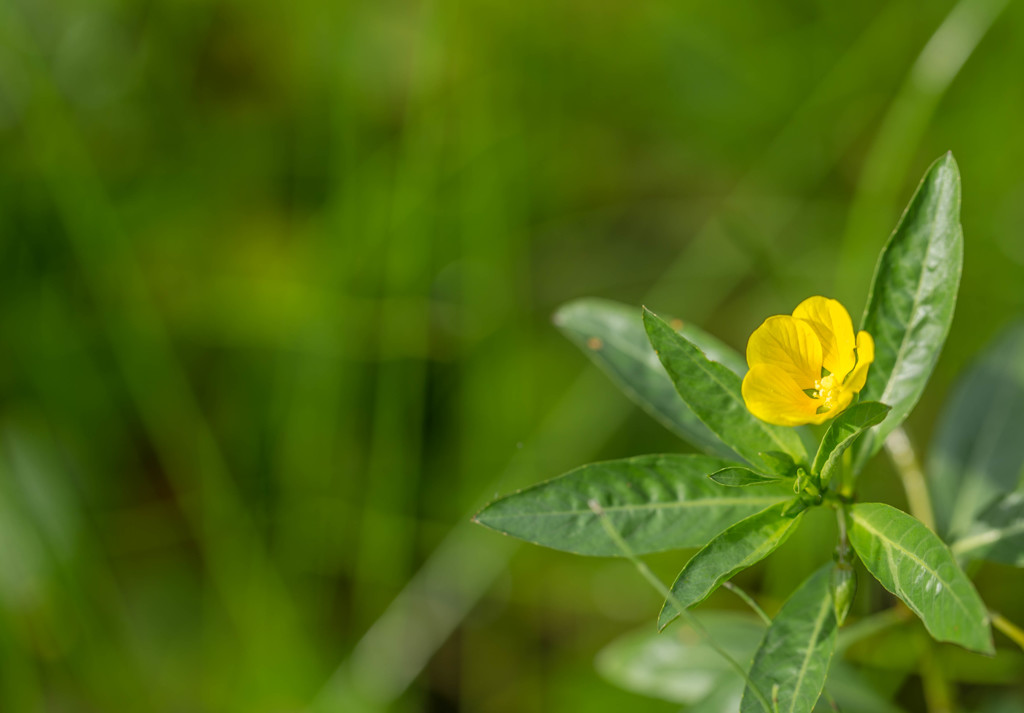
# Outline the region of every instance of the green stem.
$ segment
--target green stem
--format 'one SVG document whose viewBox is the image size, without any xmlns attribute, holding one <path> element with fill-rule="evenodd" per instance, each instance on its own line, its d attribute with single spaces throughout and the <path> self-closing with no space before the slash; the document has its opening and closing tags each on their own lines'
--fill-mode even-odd
<svg viewBox="0 0 1024 713">
<path fill-rule="evenodd" d="M 931 500 L 923 471 L 919 463 L 910 440 L 902 428 L 895 428 L 885 440 L 885 446 L 896 468 L 906 493 L 910 513 L 930 529 L 935 531 L 935 524 Z"/>
<path fill-rule="evenodd" d="M 768 713 L 775 710 L 756 684 L 751 680 L 746 670 L 726 651 L 715 641 L 703 626 L 672 592 L 633 551 L 607 517 L 603 509 L 597 501 L 592 499 L 588 502 L 588 506 L 598 517 L 605 531 L 626 558 L 632 562 L 639 572 L 666 600 L 670 602 L 687 622 L 689 626 L 701 635 L 710 647 L 718 653 L 744 680 L 749 688 Z"/>
<path fill-rule="evenodd" d="M 1024 650 L 1024 630 L 998 613 L 990 610 L 989 614 L 993 626 L 1009 638 L 1020 647 Z"/>
<path fill-rule="evenodd" d="M 723 582 L 723 587 L 737 595 L 741 599 L 759 616 L 766 626 L 770 626 L 772 622 L 771 619 L 757 603 L 754 599 L 741 588 L 730 581 Z"/>
</svg>

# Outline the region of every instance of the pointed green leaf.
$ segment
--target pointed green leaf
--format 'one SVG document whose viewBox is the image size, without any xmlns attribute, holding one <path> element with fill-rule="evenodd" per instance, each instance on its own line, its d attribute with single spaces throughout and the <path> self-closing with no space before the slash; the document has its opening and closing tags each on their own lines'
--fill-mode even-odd
<svg viewBox="0 0 1024 713">
<path fill-rule="evenodd" d="M 1024 474 L 1024 382 L 1024 322 L 1018 322 L 1005 330 L 961 379 L 940 418 L 928 460 L 928 470 L 938 530 L 948 542 L 965 536 L 981 513 L 1001 497 L 1017 489 Z"/>
<path fill-rule="evenodd" d="M 983 559 L 1024 568 L 1024 492 L 1012 493 L 997 501 L 978 517 L 973 527 L 965 536 L 953 543 L 950 550 L 961 560 Z"/>
<path fill-rule="evenodd" d="M 707 475 L 731 464 L 727 461 L 707 456 L 670 454 L 645 456 L 585 465 L 564 475 L 501 498 L 483 508 L 474 518 L 476 522 L 503 533 L 540 545 L 584 555 L 621 556 L 620 550 L 608 537 L 598 518 L 587 504 L 592 498 L 600 504 L 612 523 L 635 552 L 644 553 L 700 546 L 734 523 L 773 504 L 783 502 L 788 492 L 784 489 L 773 492 L 766 488 L 753 490 L 725 488 L 708 479 Z"/>
<path fill-rule="evenodd" d="M 962 268 L 963 240 L 960 222 L 960 179 L 957 165 L 951 153 L 947 153 L 930 167 L 879 258 L 861 328 L 871 334 L 875 343 L 875 357 L 860 398 L 892 405 L 892 410 L 886 419 L 855 446 L 855 464 L 858 469 L 880 448 L 886 435 L 901 424 L 916 404 L 929 378 L 947 336 L 953 316 Z"/>
<path fill-rule="evenodd" d="M 773 506 L 748 517 L 725 530 L 694 555 L 680 573 L 672 587 L 672 592 L 680 605 L 688 608 L 702 601 L 724 582 L 740 571 L 762 560 L 781 545 L 795 529 L 801 516 L 787 517 L 782 516 L 783 506 Z M 680 614 L 673 602 L 666 602 L 660 614 L 658 625 L 662 629 Z"/>
<path fill-rule="evenodd" d="M 821 477 L 822 488 L 827 486 L 833 474 L 840 465 L 843 453 L 869 428 L 881 422 L 890 410 L 889 406 L 876 402 L 861 402 L 847 409 L 832 421 L 820 444 L 812 466 L 812 473 Z"/>
<path fill-rule="evenodd" d="M 782 451 L 799 461 L 806 461 L 807 455 L 795 429 L 771 425 L 756 418 L 747 408 L 741 394 L 741 378 L 720 364 L 710 361 L 697 346 L 678 334 L 663 320 L 645 308 L 644 322 L 650 341 L 683 400 L 708 428 L 741 456 L 756 467 L 769 468 L 777 467 L 777 459 L 762 457 L 761 452 Z"/>
<path fill-rule="evenodd" d="M 969 649 L 985 653 L 994 652 L 987 610 L 973 585 L 961 569 L 944 543 L 930 530 L 914 518 L 890 506 L 878 502 L 853 505 L 850 511 L 849 539 L 865 566 L 884 587 L 904 601 L 921 619 L 935 640 L 957 643 Z"/>
<path fill-rule="evenodd" d="M 824 565 L 798 588 L 783 606 L 773 620 L 755 656 L 749 675 L 752 683 L 772 701 L 772 690 L 777 690 L 777 713 L 811 713 L 824 686 L 836 644 L 837 626 L 829 589 L 831 565 Z M 748 687 L 743 697 L 740 713 L 770 713 Z"/>
<path fill-rule="evenodd" d="M 772 483 L 778 483 L 784 480 L 784 476 L 759 473 L 744 467 L 734 466 L 712 473 L 709 477 L 719 484 L 732 487 L 743 487 L 753 485 L 762 485 Z"/>
<path fill-rule="evenodd" d="M 735 459 L 735 455 L 679 398 L 672 383 L 650 345 L 643 323 L 641 309 L 607 300 L 586 298 L 567 303 L 557 311 L 553 319 L 557 327 L 592 360 L 636 404 L 671 431 L 692 445 L 709 454 Z M 735 350 L 695 326 L 673 323 L 679 332 L 702 349 L 709 358 L 741 375 L 746 371 L 745 361 Z"/>
</svg>

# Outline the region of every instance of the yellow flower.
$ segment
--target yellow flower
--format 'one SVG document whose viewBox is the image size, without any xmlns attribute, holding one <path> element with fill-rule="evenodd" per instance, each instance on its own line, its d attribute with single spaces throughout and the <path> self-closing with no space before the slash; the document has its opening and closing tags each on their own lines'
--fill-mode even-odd
<svg viewBox="0 0 1024 713">
<path fill-rule="evenodd" d="M 771 316 L 750 336 L 746 351 L 749 370 L 742 382 L 742 394 L 748 409 L 758 418 L 776 425 L 793 426 L 811 423 L 819 424 L 837 415 L 849 406 L 855 396 L 864 386 L 868 369 L 874 358 L 874 343 L 870 334 L 860 330 L 855 339 L 851 319 L 845 308 L 836 300 L 815 296 L 804 300 L 791 315 Z"/>
</svg>

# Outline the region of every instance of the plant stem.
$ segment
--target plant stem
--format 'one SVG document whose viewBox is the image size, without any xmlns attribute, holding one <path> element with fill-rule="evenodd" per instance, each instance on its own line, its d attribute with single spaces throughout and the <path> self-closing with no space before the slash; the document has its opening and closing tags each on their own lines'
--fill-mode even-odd
<svg viewBox="0 0 1024 713">
<path fill-rule="evenodd" d="M 1024 649 L 1024 630 L 998 613 L 990 610 L 990 618 L 994 627 L 1008 637 L 1022 649 Z"/>
<path fill-rule="evenodd" d="M 772 622 L 771 619 L 757 603 L 754 599 L 741 588 L 730 581 L 723 582 L 723 587 L 737 595 L 759 616 L 766 626 L 770 626 Z"/>
<path fill-rule="evenodd" d="M 910 513 L 934 532 L 935 526 L 932 505 L 925 478 L 911 443 L 904 430 L 900 427 L 892 431 L 885 441 L 885 446 L 897 470 L 907 496 Z"/>
<path fill-rule="evenodd" d="M 605 531 L 627 559 L 631 561 L 640 573 L 666 600 L 670 602 L 687 622 L 690 627 L 703 637 L 710 647 L 714 650 L 741 676 L 767 713 L 771 713 L 774 709 L 760 689 L 750 678 L 746 670 L 723 648 L 715 641 L 703 626 L 672 592 L 633 551 L 610 521 L 600 504 L 595 500 L 590 500 L 587 505 L 598 517 Z"/>
</svg>

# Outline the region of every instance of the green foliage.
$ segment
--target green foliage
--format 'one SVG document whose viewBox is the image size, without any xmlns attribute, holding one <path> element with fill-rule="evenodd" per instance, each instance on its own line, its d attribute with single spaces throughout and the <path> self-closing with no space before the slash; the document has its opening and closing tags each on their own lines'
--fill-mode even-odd
<svg viewBox="0 0 1024 713">
<path fill-rule="evenodd" d="M 484 508 L 475 518 L 480 524 L 533 543 L 585 555 L 613 556 L 621 554 L 604 533 L 588 502 L 593 500 L 599 504 L 629 545 L 639 554 L 678 548 L 701 546 L 727 528 L 747 517 L 785 499 L 789 489 L 730 489 L 714 483 L 707 476 L 727 465 L 726 461 L 708 456 L 688 455 L 650 455 L 583 466 L 564 475 L 497 500 Z"/>
<path fill-rule="evenodd" d="M 702 601 L 724 582 L 737 573 L 764 559 L 783 543 L 798 525 L 801 516 L 787 517 L 782 514 L 786 506 L 775 506 L 750 516 L 730 527 L 714 538 L 695 554 L 682 570 L 671 589 L 675 599 L 666 602 L 659 617 L 658 628 L 663 628 L 680 614 L 676 602 L 685 609 Z"/>
<path fill-rule="evenodd" d="M 890 506 L 879 503 L 855 504 L 850 510 L 850 541 L 865 566 L 884 587 L 904 601 L 921 619 L 932 636 L 939 641 L 949 641 L 982 653 L 994 653 L 987 610 L 979 595 L 946 546 L 935 534 L 914 518 Z"/>
<path fill-rule="evenodd" d="M 892 409 L 885 421 L 860 442 L 856 449 L 856 469 L 861 468 L 868 458 L 882 447 L 885 436 L 902 423 L 920 398 L 939 356 L 952 322 L 963 264 L 963 237 L 960 221 L 960 175 L 956 162 L 950 152 L 931 165 L 879 258 L 861 328 L 869 332 L 875 340 L 875 358 L 860 398 L 890 405 Z"/>
<path fill-rule="evenodd" d="M 931 166 L 880 256 L 862 326 L 875 338 L 876 354 L 859 402 L 836 416 L 822 436 L 813 461 L 808 463 L 801 430 L 767 424 L 748 412 L 741 390 L 742 367 L 736 354 L 696 327 L 668 323 L 644 307 L 641 323 L 651 346 L 645 345 L 637 318 L 619 304 L 583 299 L 560 309 L 554 320 L 635 402 L 694 446 L 724 457 L 652 456 L 595 464 L 495 501 L 479 513 L 477 521 L 518 538 L 577 553 L 627 556 L 666 597 L 658 622 L 659 631 L 679 616 L 703 639 L 696 643 L 639 636 L 606 649 L 599 665 L 605 675 L 628 688 L 694 706 L 689 710 L 719 713 L 733 709 L 741 689 L 743 713 L 809 713 L 816 710 L 829 673 L 838 630 L 851 609 L 856 591 L 854 551 L 877 581 L 907 604 L 934 638 L 987 654 L 994 653 L 988 610 L 946 543 L 914 517 L 882 503 L 852 504 L 856 475 L 892 431 L 901 425 L 922 394 L 950 329 L 962 267 L 959 172 L 951 154 Z M 937 446 L 935 481 L 944 487 L 935 503 L 944 534 L 958 535 L 953 548 L 962 559 L 983 557 L 1020 566 L 1024 529 L 1024 506 L 1018 492 L 1023 461 L 1016 419 L 1023 413 L 1022 330 L 1000 341 L 966 380 L 940 427 L 950 438 Z M 750 626 L 712 618 L 702 627 L 689 611 L 731 578 L 767 557 L 797 529 L 807 509 L 823 505 L 836 509 L 839 521 L 835 564 L 824 565 L 795 590 L 771 621 L 746 674 Z M 668 590 L 635 555 L 674 548 L 702 545 Z M 868 710 L 892 709 L 869 696 Z M 738 593 L 764 617 L 755 601 Z"/>
<path fill-rule="evenodd" d="M 662 319 L 645 308 L 643 314 L 644 323 L 650 342 L 683 401 L 719 438 L 750 463 L 768 468 L 775 467 L 777 460 L 761 456 L 763 452 L 780 450 L 798 460 L 806 460 L 806 454 L 802 442 L 794 430 L 771 425 L 757 419 L 747 409 L 741 394 L 741 379 L 736 373 L 706 357 L 699 347 L 677 333 Z"/>
<path fill-rule="evenodd" d="M 770 694 L 770 700 L 779 713 L 794 713 L 813 710 L 824 686 L 835 647 L 838 629 L 830 589 L 831 565 L 819 569 L 796 590 L 773 619 L 759 647 L 750 670 L 751 684 Z M 762 703 L 750 693 L 749 683 L 742 700 L 741 713 L 776 713 L 765 709 Z"/>
<path fill-rule="evenodd" d="M 614 383 L 639 406 L 674 433 L 709 454 L 735 459 L 735 453 L 716 436 L 679 397 L 649 343 L 635 308 L 606 300 L 587 298 L 566 304 L 555 313 L 553 320 L 557 327 L 611 378 Z M 687 324 L 676 327 L 681 335 L 698 346 L 709 358 L 722 364 L 740 376 L 747 370 L 742 357 L 722 342 L 695 326 Z"/>
</svg>

